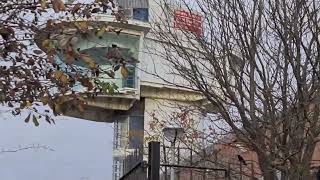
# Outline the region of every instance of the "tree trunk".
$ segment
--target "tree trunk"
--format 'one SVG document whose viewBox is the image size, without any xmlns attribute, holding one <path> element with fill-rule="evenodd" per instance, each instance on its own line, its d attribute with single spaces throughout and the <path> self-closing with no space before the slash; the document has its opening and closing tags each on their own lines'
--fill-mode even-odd
<svg viewBox="0 0 320 180">
<path fill-rule="evenodd" d="M 270 164 L 270 158 L 268 158 L 268 157 L 264 155 L 258 154 L 259 164 L 264 180 L 277 180 L 276 174 L 275 170 L 272 170 Z"/>
</svg>

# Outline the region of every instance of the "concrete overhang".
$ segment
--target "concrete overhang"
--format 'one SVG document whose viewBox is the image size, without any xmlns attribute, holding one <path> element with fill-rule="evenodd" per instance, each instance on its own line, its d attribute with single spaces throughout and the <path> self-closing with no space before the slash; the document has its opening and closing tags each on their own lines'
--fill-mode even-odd
<svg viewBox="0 0 320 180">
<path fill-rule="evenodd" d="M 143 81 L 141 82 L 140 83 L 140 96 L 141 98 L 162 99 L 176 101 L 181 101 L 186 102 L 191 104 L 195 104 L 204 108 L 210 113 L 214 113 L 217 111 L 216 106 L 209 102 L 206 97 L 199 92 L 190 89 L 178 87 L 171 85 L 158 83 Z"/>
<path fill-rule="evenodd" d="M 200 92 L 194 91 L 190 89 L 184 88 L 182 88 L 166 84 L 155 83 L 151 82 L 142 81 L 141 83 L 140 81 L 140 96 L 146 98 L 165 99 L 170 100 L 191 102 L 200 101 L 204 100 L 205 98 Z"/>
</svg>

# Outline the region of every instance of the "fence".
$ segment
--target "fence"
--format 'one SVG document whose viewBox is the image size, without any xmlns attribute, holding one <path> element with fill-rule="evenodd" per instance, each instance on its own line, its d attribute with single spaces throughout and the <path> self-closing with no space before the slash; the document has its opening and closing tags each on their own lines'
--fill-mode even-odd
<svg viewBox="0 0 320 180">
<path fill-rule="evenodd" d="M 164 157 L 161 157 L 160 144 L 159 142 L 150 142 L 148 148 L 148 162 L 141 161 L 137 163 L 120 178 L 120 180 L 169 180 L 173 175 L 175 180 L 230 180 L 230 174 L 228 170 L 223 168 L 213 168 L 202 166 L 196 166 L 192 164 L 187 164 L 183 162 L 185 161 L 180 161 L 180 149 L 178 153 L 179 154 L 177 163 L 171 160 L 171 162 L 167 164 L 168 160 L 165 160 L 166 156 L 166 152 L 163 153 Z M 166 147 L 161 148 L 165 151 Z"/>
</svg>

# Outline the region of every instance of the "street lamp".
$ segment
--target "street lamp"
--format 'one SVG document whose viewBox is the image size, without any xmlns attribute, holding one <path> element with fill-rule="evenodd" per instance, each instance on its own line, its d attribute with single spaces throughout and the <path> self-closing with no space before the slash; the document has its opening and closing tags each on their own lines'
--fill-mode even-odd
<svg viewBox="0 0 320 180">
<path fill-rule="evenodd" d="M 177 140 L 181 138 L 184 132 L 183 128 L 177 127 L 167 127 L 163 129 L 164 136 L 170 143 L 171 141 L 171 161 L 171 165 L 174 165 L 175 161 L 175 155 L 174 151 L 175 143 Z M 174 169 L 175 168 L 171 167 L 170 176 L 170 180 L 174 180 L 175 178 L 175 174 Z"/>
</svg>

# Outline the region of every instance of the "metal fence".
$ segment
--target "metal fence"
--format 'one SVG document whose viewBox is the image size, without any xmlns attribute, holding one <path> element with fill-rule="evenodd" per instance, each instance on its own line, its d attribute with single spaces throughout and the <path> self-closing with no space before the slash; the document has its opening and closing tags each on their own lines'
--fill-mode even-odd
<svg viewBox="0 0 320 180">
<path fill-rule="evenodd" d="M 160 148 L 160 142 L 150 142 L 148 149 L 148 162 L 141 161 L 136 163 L 134 166 L 127 166 L 131 168 L 124 172 L 127 172 L 119 180 L 167 180 L 171 179 L 180 180 L 230 180 L 230 174 L 228 170 L 223 168 L 215 168 L 186 163 L 185 161 L 180 158 L 182 152 L 180 148 L 178 151 L 179 156 L 177 156 L 178 161 L 176 162 L 169 159 L 165 160 L 165 158 L 168 158 L 167 153 L 165 152 L 167 147 L 162 147 L 162 154 Z"/>
</svg>

